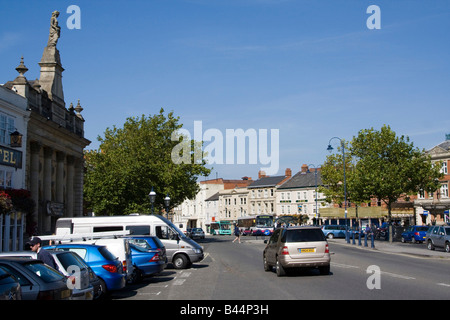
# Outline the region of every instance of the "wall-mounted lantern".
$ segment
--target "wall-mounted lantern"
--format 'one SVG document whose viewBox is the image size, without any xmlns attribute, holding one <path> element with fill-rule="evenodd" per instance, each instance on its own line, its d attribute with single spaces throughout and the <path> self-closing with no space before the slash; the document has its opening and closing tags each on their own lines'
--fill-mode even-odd
<svg viewBox="0 0 450 320">
<path fill-rule="evenodd" d="M 16 131 L 10 134 L 10 146 L 15 148 L 19 148 L 22 147 L 22 139 L 23 135 L 16 130 Z"/>
</svg>

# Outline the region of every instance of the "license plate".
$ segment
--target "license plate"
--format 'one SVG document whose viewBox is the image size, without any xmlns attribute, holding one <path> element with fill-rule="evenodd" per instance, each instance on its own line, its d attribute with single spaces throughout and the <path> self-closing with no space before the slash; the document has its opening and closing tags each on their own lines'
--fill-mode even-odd
<svg viewBox="0 0 450 320">
<path fill-rule="evenodd" d="M 300 253 L 315 253 L 315 250 L 317 249 L 313 248 L 305 248 L 303 249 L 299 249 Z"/>
</svg>

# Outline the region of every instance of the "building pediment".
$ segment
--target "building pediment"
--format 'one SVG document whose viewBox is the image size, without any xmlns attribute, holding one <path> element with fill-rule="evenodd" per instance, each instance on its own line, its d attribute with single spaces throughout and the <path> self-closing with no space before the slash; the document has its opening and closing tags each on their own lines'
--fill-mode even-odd
<svg viewBox="0 0 450 320">
<path fill-rule="evenodd" d="M 448 153 L 448 151 L 439 146 L 436 146 L 431 149 L 427 151 L 427 155 L 428 154 L 432 156 L 435 155 L 440 155 Z"/>
</svg>

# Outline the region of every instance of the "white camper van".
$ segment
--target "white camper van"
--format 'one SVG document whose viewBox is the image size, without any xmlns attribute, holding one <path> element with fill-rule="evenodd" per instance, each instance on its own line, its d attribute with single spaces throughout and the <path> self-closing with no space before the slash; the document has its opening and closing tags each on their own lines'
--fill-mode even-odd
<svg viewBox="0 0 450 320">
<path fill-rule="evenodd" d="M 191 264 L 202 260 L 204 256 L 202 247 L 192 240 L 188 238 L 174 225 L 170 221 L 159 215 L 134 215 L 121 216 L 78 217 L 66 218 L 61 218 L 56 221 L 56 235 L 61 236 L 66 234 L 89 233 L 119 231 L 129 231 L 131 235 L 146 235 L 157 236 L 165 246 L 168 260 L 172 263 L 175 268 L 180 269 L 188 267 Z"/>
</svg>

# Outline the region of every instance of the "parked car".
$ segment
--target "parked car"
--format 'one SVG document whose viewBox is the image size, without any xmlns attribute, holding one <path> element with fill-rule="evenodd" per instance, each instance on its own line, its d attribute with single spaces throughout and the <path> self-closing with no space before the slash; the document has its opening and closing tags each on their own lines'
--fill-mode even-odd
<svg viewBox="0 0 450 320">
<path fill-rule="evenodd" d="M 151 276 L 159 273 L 163 271 L 166 266 L 167 260 L 165 257 L 160 256 L 161 251 L 152 249 L 145 249 L 142 247 L 132 244 L 130 244 L 130 248 L 132 253 L 132 259 L 134 266 L 134 271 L 135 273 L 130 282 L 134 283 L 141 282 L 142 278 Z"/>
<path fill-rule="evenodd" d="M 450 251 L 450 227 L 448 226 L 432 226 L 427 230 L 426 234 L 426 238 L 427 248 L 430 250 L 435 250 L 436 247 L 439 247 L 444 248 L 445 251 L 449 253 Z"/>
<path fill-rule="evenodd" d="M 167 263 L 167 260 L 166 249 L 164 245 L 158 237 L 154 236 L 136 236 L 132 235 L 134 236 L 127 236 L 126 239 L 128 239 L 129 243 L 143 248 L 147 250 L 158 250 L 160 253 L 160 258 Z"/>
<path fill-rule="evenodd" d="M 403 243 L 408 242 L 416 243 L 417 242 L 421 243 L 425 241 L 426 239 L 426 233 L 428 229 L 428 226 L 423 226 L 413 225 L 415 226 L 410 226 L 406 228 L 404 232 L 401 235 L 401 240 Z"/>
<path fill-rule="evenodd" d="M 21 288 L 19 283 L 16 278 L 9 273 L 4 269 L 0 267 L 0 300 L 21 300 Z"/>
<path fill-rule="evenodd" d="M 72 244 L 62 244 L 44 247 L 46 249 L 54 249 L 60 251 L 69 251 L 77 253 L 90 267 L 95 273 L 98 278 L 100 278 L 102 296 L 110 291 L 119 290 L 125 287 L 126 283 L 126 275 L 123 271 L 122 263 L 104 246 L 87 244 Z"/>
<path fill-rule="evenodd" d="M 196 238 L 205 239 L 205 233 L 202 228 L 192 228 L 190 233 L 190 237 L 193 239 Z"/>
<path fill-rule="evenodd" d="M 263 253 L 264 271 L 270 271 L 275 266 L 277 276 L 285 276 L 285 269 L 298 268 L 318 268 L 321 274 L 329 274 L 330 270 L 330 262 L 331 260 L 327 241 L 320 227 L 305 226 L 299 227 L 280 228 L 276 229 L 268 241 L 263 242 L 267 244 Z"/>
<path fill-rule="evenodd" d="M 47 250 L 53 257 L 58 268 L 57 270 L 64 274 L 72 283 L 72 300 L 92 300 L 94 297 L 94 285 L 100 288 L 100 282 L 94 273 L 95 279 L 90 276 L 90 269 L 86 263 L 74 252 L 64 252 L 51 250 Z M 10 252 L 0 253 L 0 257 L 20 257 L 24 258 L 37 259 L 37 253 L 30 251 L 17 251 L 15 252 Z M 94 281 L 91 284 L 91 278 Z"/>
<path fill-rule="evenodd" d="M 345 238 L 345 234 L 346 226 L 342 225 L 323 225 L 322 227 L 322 231 L 325 236 L 329 239 L 338 238 Z"/>
<path fill-rule="evenodd" d="M 0 259 L 0 268 L 13 275 L 19 282 L 21 287 L 23 300 L 70 300 L 72 295 L 72 290 L 68 288 L 66 278 L 63 274 L 52 268 L 46 265 L 41 261 L 28 258 L 12 258 L 4 257 Z"/>
</svg>

